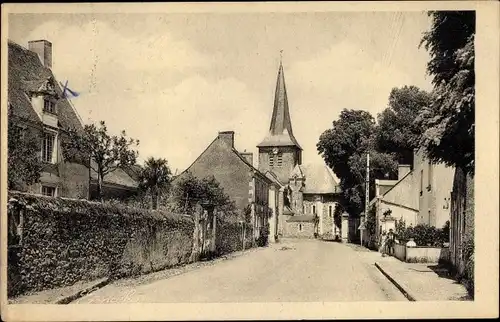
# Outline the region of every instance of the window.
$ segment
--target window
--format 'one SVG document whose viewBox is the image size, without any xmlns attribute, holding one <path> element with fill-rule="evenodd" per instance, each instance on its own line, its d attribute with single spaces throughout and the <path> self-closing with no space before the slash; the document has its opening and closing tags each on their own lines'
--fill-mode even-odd
<svg viewBox="0 0 500 322">
<path fill-rule="evenodd" d="M 55 187 L 47 186 L 42 186 L 42 195 L 53 197 L 57 196 L 56 195 L 56 189 Z"/>
<path fill-rule="evenodd" d="M 315 214 L 316 214 L 316 207 L 314 204 L 312 207 L 312 213 Z"/>
<path fill-rule="evenodd" d="M 269 155 L 269 166 L 272 166 L 270 167 L 274 166 L 274 156 L 271 152 Z"/>
<path fill-rule="evenodd" d="M 330 219 L 332 216 L 333 210 L 332 212 L 333 209 L 331 205 L 329 207 L 329 215 Z"/>
<path fill-rule="evenodd" d="M 302 224 L 298 224 L 299 233 L 300 232 L 302 232 Z"/>
<path fill-rule="evenodd" d="M 429 162 L 428 167 L 428 183 L 427 190 L 430 191 L 431 191 L 432 183 L 432 164 L 433 163 Z"/>
<path fill-rule="evenodd" d="M 45 162 L 49 163 L 53 163 L 53 155 L 54 149 L 55 135 L 51 133 L 45 133 L 44 136 L 42 143 L 42 161 Z"/>
<path fill-rule="evenodd" d="M 303 212 L 305 215 L 306 212 L 306 208 L 304 204 L 303 206 Z"/>
<path fill-rule="evenodd" d="M 423 192 L 423 168 L 420 173 L 420 196 L 422 196 Z"/>
<path fill-rule="evenodd" d="M 279 153 L 277 156 L 277 166 L 281 167 L 282 165 L 282 153 Z"/>
<path fill-rule="evenodd" d="M 44 112 L 47 112 L 52 114 L 56 114 L 56 107 L 55 102 L 49 99 L 44 99 L 44 109 L 43 107 Z"/>
</svg>

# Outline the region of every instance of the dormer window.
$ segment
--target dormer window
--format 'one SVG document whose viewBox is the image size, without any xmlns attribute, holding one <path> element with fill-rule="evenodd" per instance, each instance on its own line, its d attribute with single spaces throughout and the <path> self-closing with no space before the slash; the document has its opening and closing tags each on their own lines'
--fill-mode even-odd
<svg viewBox="0 0 500 322">
<path fill-rule="evenodd" d="M 43 111 L 47 113 L 53 114 L 57 114 L 56 109 L 56 105 L 55 101 L 52 100 L 48 98 L 45 98 L 44 100 L 44 104 Z"/>
</svg>

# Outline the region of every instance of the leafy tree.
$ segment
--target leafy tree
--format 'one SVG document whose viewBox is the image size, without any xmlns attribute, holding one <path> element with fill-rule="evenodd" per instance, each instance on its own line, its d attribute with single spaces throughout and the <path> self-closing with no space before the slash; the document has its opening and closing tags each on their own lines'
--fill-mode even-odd
<svg viewBox="0 0 500 322">
<path fill-rule="evenodd" d="M 343 109 L 338 120 L 333 121 L 333 127 L 322 133 L 316 148 L 328 166 L 338 175 L 343 193 L 341 201 L 342 208 L 352 216 L 358 215 L 364 210 L 365 196 L 366 158 L 368 152 L 370 156 L 370 178 L 388 178 L 396 174 L 397 166 L 395 154 L 390 154 L 377 151 L 375 132 L 376 126 L 373 116 L 368 112 L 360 110 L 351 110 Z M 374 197 L 374 181 L 370 180 L 370 195 Z"/>
<path fill-rule="evenodd" d="M 40 139 L 33 131 L 23 129 L 17 125 L 10 116 L 8 119 L 8 133 L 7 137 L 8 141 L 8 189 L 15 190 L 25 190 L 26 186 L 36 183 L 39 180 L 43 166 L 40 156 Z"/>
<path fill-rule="evenodd" d="M 138 154 L 139 153 L 131 148 L 139 145 L 139 141 L 126 137 L 126 132 L 122 131 L 120 136 L 113 136 L 108 134 L 107 127 L 104 121 L 101 121 L 98 127 L 93 124 L 85 126 L 82 133 L 72 128 L 66 130 L 67 134 L 67 138 L 62 141 L 63 148 L 63 152 L 68 160 L 72 160 L 76 157 L 70 151 L 78 151 L 83 155 L 91 157 L 90 167 L 97 173 L 98 179 L 98 185 L 97 194 L 99 199 L 102 199 L 102 184 L 105 176 L 119 168 L 135 164 Z"/>
<path fill-rule="evenodd" d="M 178 180 L 173 188 L 172 197 L 175 209 L 182 212 L 191 213 L 199 203 L 212 205 L 229 217 L 236 216 L 236 209 L 235 205 L 225 193 L 224 190 L 214 176 L 209 176 L 200 180 L 189 172 L 187 174 Z"/>
<path fill-rule="evenodd" d="M 166 159 L 161 158 L 157 159 L 151 157 L 147 160 L 146 160 L 142 171 L 139 176 L 140 180 L 139 186 L 142 191 L 151 193 L 152 208 L 157 210 L 158 203 L 158 199 L 160 195 L 166 192 L 170 186 L 171 176 L 171 171 L 169 167 Z"/>
<path fill-rule="evenodd" d="M 392 89 L 389 98 L 388 106 L 383 112 L 379 113 L 377 118 L 378 122 L 376 139 L 378 147 L 381 151 L 398 154 L 398 161 L 403 164 L 413 164 L 413 150 L 418 147 L 418 141 L 422 133 L 422 128 L 415 121 L 422 109 L 431 104 L 431 95 L 428 93 L 414 86 L 404 86 L 404 87 Z"/>
<path fill-rule="evenodd" d="M 420 142 L 430 159 L 435 162 L 443 162 L 448 165 L 463 168 L 467 173 L 474 174 L 475 106 L 475 78 L 474 63 L 475 11 L 435 11 L 428 13 L 432 18 L 432 28 L 424 34 L 421 42 L 430 53 L 431 58 L 427 65 L 427 71 L 433 78 L 435 101 L 424 109 L 417 121 L 424 130 Z"/>
</svg>

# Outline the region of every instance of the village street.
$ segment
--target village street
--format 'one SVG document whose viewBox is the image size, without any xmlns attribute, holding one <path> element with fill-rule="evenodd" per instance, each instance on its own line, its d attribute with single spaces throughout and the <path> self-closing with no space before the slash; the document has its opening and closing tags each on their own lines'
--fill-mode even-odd
<svg viewBox="0 0 500 322">
<path fill-rule="evenodd" d="M 292 302 L 347 301 L 406 301 L 405 297 L 378 271 L 374 264 L 376 253 L 359 250 L 352 246 L 338 243 L 315 240 L 289 239 L 265 248 L 257 249 L 241 256 L 197 269 L 169 278 L 141 284 L 120 282 L 111 284 L 84 297 L 73 303 L 125 303 L 242 302 Z"/>
</svg>

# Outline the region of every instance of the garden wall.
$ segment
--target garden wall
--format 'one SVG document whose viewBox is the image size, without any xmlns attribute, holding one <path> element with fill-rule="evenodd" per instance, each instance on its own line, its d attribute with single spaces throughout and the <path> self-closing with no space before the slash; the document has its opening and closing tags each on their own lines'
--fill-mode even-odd
<svg viewBox="0 0 500 322">
<path fill-rule="evenodd" d="M 9 192 L 9 199 L 14 207 L 9 207 L 8 295 L 12 296 L 35 291 L 70 285 L 80 281 L 92 280 L 103 277 L 117 278 L 149 272 L 188 262 L 192 249 L 194 222 L 189 216 L 91 202 L 84 200 L 53 198 L 20 193 Z"/>
<path fill-rule="evenodd" d="M 394 248 L 394 252 L 393 256 L 400 260 L 405 262 L 422 263 L 433 263 L 444 262 L 448 261 L 449 253 L 448 247 L 432 247 L 424 246 L 408 247 L 404 244 L 395 243 Z"/>
<path fill-rule="evenodd" d="M 239 251 L 243 250 L 243 231 L 241 223 L 233 223 L 221 221 L 217 221 L 217 226 L 216 243 L 217 255 L 222 255 L 230 253 L 235 251 Z M 253 247 L 253 234 L 251 225 L 247 223 L 245 233 L 245 249 Z"/>
</svg>

